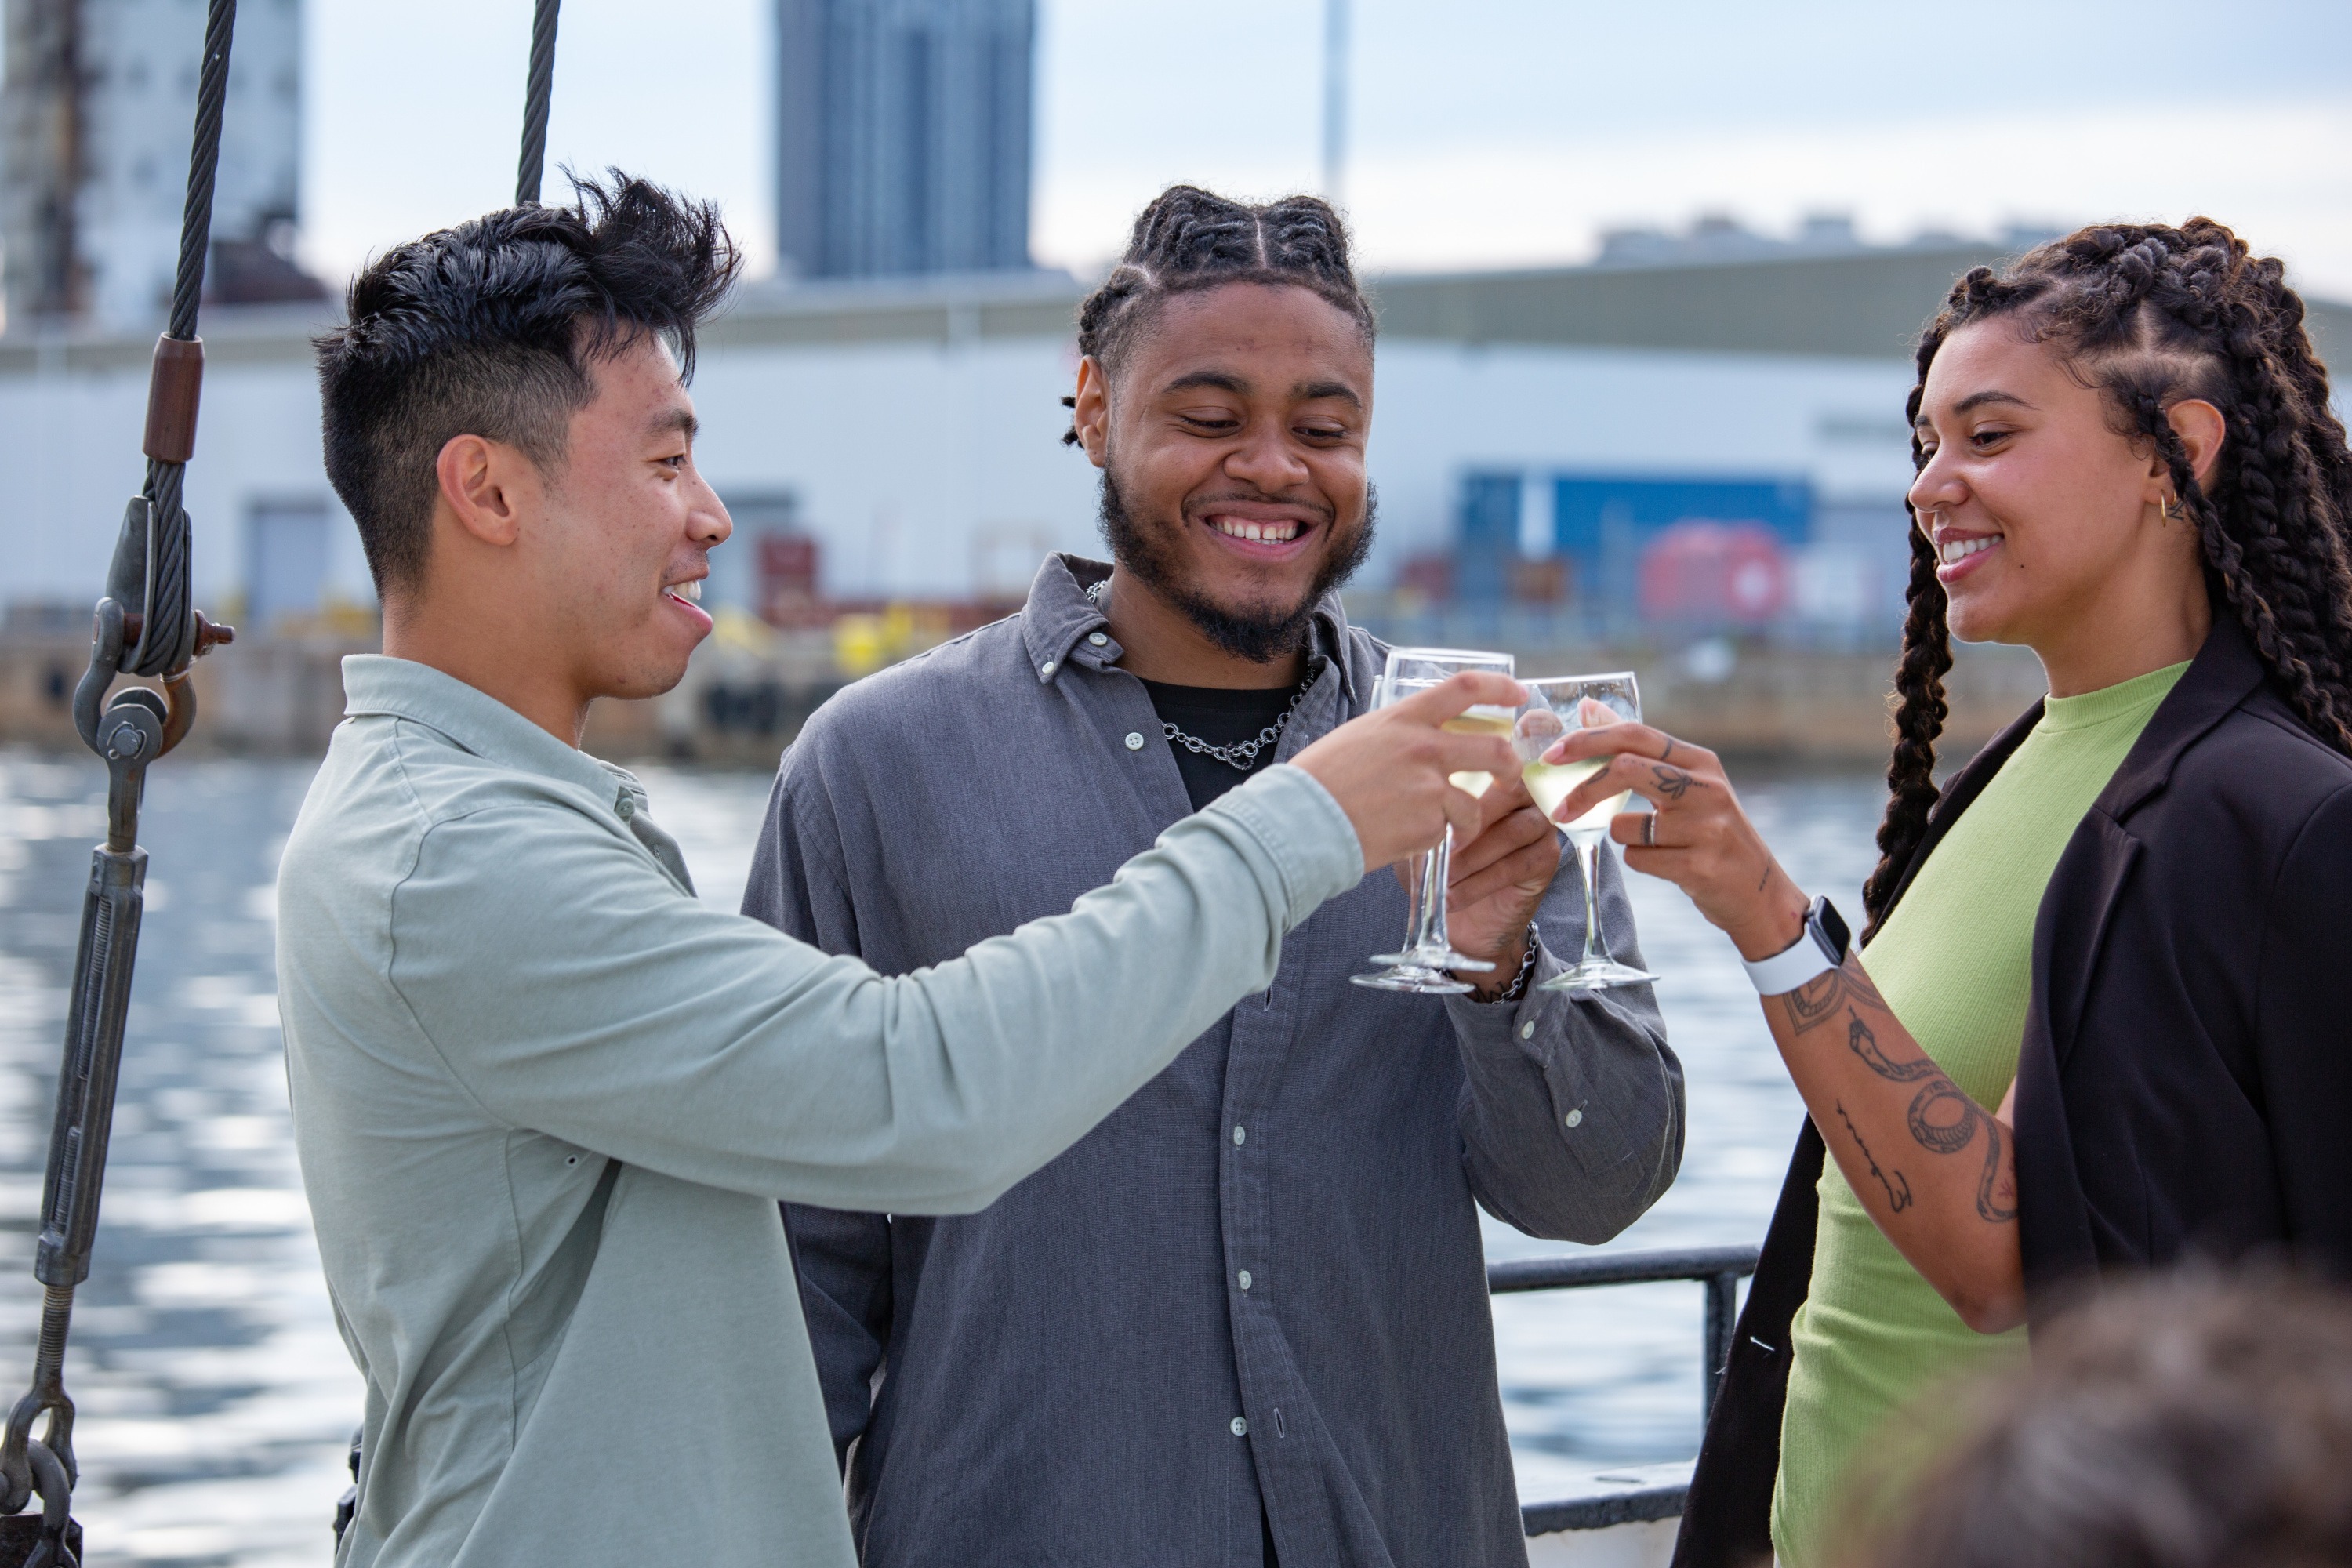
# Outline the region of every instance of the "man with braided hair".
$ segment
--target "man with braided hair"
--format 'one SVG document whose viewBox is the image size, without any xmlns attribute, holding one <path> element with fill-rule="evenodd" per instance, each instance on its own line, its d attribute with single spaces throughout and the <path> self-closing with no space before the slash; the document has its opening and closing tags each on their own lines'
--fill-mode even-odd
<svg viewBox="0 0 2352 1568">
<path fill-rule="evenodd" d="M 1655 816 L 1617 816 L 1629 866 L 1675 880 L 1748 960 L 1780 1054 L 1811 1113 L 1763 1250 L 1696 1473 L 1675 1558 L 1681 1568 L 1732 1568 L 1769 1551 L 1790 1568 L 1846 1560 L 1842 1536 L 1900 1490 L 1854 1461 L 1918 1427 L 1923 1390 L 2021 1363 L 2026 1336 L 2102 1275 L 2277 1251 L 2320 1273 L 2352 1277 L 2352 982 L 2341 911 L 2352 878 L 2352 460 L 2283 268 L 2209 219 L 2181 226 L 2097 226 L 1959 280 L 1919 345 L 1914 393 L 1913 563 L 1890 793 L 1857 949 L 1824 900 L 1808 903 L 1742 812 L 1717 758 L 1638 725 L 1611 731 L 1612 763 L 1559 806 L 1563 820 L 1626 787 L 1656 800 Z M 2031 647 L 2050 691 L 1939 789 L 1932 775 L 1952 636 Z M 1572 738 L 1553 757 L 1570 762 L 1596 749 Z"/>
<path fill-rule="evenodd" d="M 1399 995 L 1348 984 L 1405 925 L 1402 889 L 1383 870 L 1292 935 L 1281 970 L 1088 1138 L 979 1215 L 947 1220 L 790 1208 L 808 1318 L 866 1568 L 1029 1568 L 1034 1564 L 1520 1565 L 1526 1552 L 1497 1391 L 1476 1207 L 1541 1237 L 1601 1242 L 1645 1210 L 1679 1166 L 1681 1079 L 1647 988 L 1569 997 L 1528 988 L 1582 946 L 1583 889 L 1523 789 L 1491 788 L 1455 856 L 1454 944 L 1494 963 L 1469 996 Z M 1097 465 L 1111 564 L 1061 555 L 1045 562 L 1021 614 L 850 688 L 816 714 L 783 761 L 745 908 L 817 944 L 907 972 L 1059 909 L 1168 826 L 1370 705 L 1384 648 L 1346 620 L 1335 591 L 1367 553 L 1374 519 L 1364 454 L 1372 405 L 1373 327 L 1336 213 L 1310 197 L 1251 207 L 1179 185 L 1144 209 L 1123 261 L 1082 306 L 1071 440 Z M 1612 950 L 1635 952 L 1631 915 L 1612 866 L 1600 891 Z M 1106 1039 L 1142 1026 L 1121 1010 L 1099 1018 Z"/>
</svg>

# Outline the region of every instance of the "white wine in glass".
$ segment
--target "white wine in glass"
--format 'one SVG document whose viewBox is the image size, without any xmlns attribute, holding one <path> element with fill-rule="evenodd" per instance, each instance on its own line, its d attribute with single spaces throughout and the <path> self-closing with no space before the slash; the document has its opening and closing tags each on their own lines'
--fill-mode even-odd
<svg viewBox="0 0 2352 1568">
<path fill-rule="evenodd" d="M 1457 733 L 1486 734 L 1507 741 L 1512 737 L 1514 719 L 1512 713 L 1507 710 L 1474 707 L 1460 716 L 1443 724 L 1442 729 Z M 1483 795 L 1493 781 L 1493 774 L 1483 772 L 1460 772 L 1448 774 L 1449 782 L 1475 797 Z"/>
<path fill-rule="evenodd" d="M 1376 988 L 1418 993 L 1461 993 L 1474 989 L 1448 971 L 1487 971 L 1494 965 L 1454 952 L 1446 930 L 1445 910 L 1453 838 L 1450 826 L 1443 841 L 1415 861 L 1408 943 L 1400 952 L 1374 956 L 1372 962 L 1390 966 L 1379 972 L 1351 976 L 1354 983 Z M 1426 648 L 1391 649 L 1375 694 L 1375 706 L 1386 706 L 1431 688 L 1466 669 L 1512 674 L 1515 663 L 1510 655 L 1473 650 Z M 1516 714 L 1509 708 L 1473 707 L 1443 727 L 1453 731 L 1510 737 Z M 1464 772 L 1449 775 L 1450 783 L 1474 795 L 1481 795 L 1493 784 L 1491 773 Z"/>
<path fill-rule="evenodd" d="M 1561 764 L 1529 763 L 1523 767 L 1523 775 L 1536 805 L 1549 817 L 1578 785 L 1600 772 L 1610 760 L 1604 757 Z M 1554 825 L 1572 837 L 1580 831 L 1605 835 L 1612 817 L 1626 809 L 1632 794 L 1629 789 L 1608 798 L 1570 823 Z"/>
<path fill-rule="evenodd" d="M 1523 681 L 1529 697 L 1516 716 L 1512 737 L 1530 795 L 1577 849 L 1586 900 L 1584 949 L 1576 965 L 1543 983 L 1540 989 L 1561 991 L 1591 990 L 1654 980 L 1656 975 L 1613 961 L 1601 930 L 1598 882 L 1601 848 L 1613 817 L 1627 807 L 1631 791 L 1617 792 L 1565 824 L 1553 816 L 1577 787 L 1600 773 L 1613 758 L 1602 756 L 1564 763 L 1546 763 L 1542 756 L 1565 735 L 1580 730 L 1640 720 L 1636 680 L 1630 671 L 1601 675 L 1540 679 Z"/>
</svg>

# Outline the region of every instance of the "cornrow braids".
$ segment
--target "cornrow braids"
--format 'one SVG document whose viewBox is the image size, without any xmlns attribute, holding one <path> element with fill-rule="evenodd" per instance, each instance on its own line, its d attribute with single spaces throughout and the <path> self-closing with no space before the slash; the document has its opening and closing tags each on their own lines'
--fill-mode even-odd
<svg viewBox="0 0 2352 1568">
<path fill-rule="evenodd" d="M 1188 184 L 1168 187 L 1137 216 L 1122 260 L 1078 308 L 1078 352 L 1112 372 L 1160 304 L 1171 296 L 1239 282 L 1304 287 L 1352 317 L 1369 344 L 1375 335 L 1375 316 L 1352 271 L 1347 229 L 1336 210 L 1319 198 L 1297 195 L 1263 205 L 1241 204 Z M 1079 440 L 1074 424 L 1062 439 L 1074 446 Z M 1063 405 L 1075 407 L 1075 396 L 1064 396 Z"/>
<path fill-rule="evenodd" d="M 2304 306 L 2276 258 L 2259 258 L 2228 227 L 2201 216 L 2182 225 L 2096 225 L 2029 252 L 2002 275 L 1979 267 L 1959 280 L 1920 341 L 1910 411 L 1916 419 L 1933 356 L 1955 329 L 1975 321 L 2014 315 L 2028 340 L 2053 344 L 2074 372 L 2107 398 L 2116 428 L 2165 460 L 2180 506 L 2198 531 L 2210 592 L 2240 620 L 2274 684 L 2315 737 L 2352 754 L 2352 448 L 2329 404 L 2329 379 L 2306 334 Z M 1915 514 L 1910 606 L 1897 675 L 1896 739 L 1888 774 L 1890 798 L 1877 840 L 1883 855 L 1864 892 L 1872 935 L 1922 840 L 1936 800 L 1933 744 L 1946 713 L 1940 677 L 1950 668 L 1945 598 Z M 2200 485 L 2168 410 L 2191 398 L 2210 402 L 2224 417 L 2225 441 L 2210 487 Z"/>
</svg>

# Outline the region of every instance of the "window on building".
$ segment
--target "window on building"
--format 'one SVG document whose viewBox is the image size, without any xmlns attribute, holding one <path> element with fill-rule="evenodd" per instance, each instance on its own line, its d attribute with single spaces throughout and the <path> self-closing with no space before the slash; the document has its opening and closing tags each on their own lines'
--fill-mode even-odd
<svg viewBox="0 0 2352 1568">
<path fill-rule="evenodd" d="M 256 635 L 265 637 L 279 635 L 319 615 L 329 581 L 331 546 L 330 510 L 323 500 L 256 501 L 249 510 L 247 534 L 246 619 Z"/>
</svg>

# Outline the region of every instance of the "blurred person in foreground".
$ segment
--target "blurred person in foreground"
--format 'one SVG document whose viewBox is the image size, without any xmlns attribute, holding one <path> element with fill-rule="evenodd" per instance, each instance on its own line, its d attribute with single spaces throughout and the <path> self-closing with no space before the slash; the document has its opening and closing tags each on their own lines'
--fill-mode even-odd
<svg viewBox="0 0 2352 1568">
<path fill-rule="evenodd" d="M 1941 1455 L 1896 1489 L 1899 1516 L 1873 1542 L 1839 1558 L 1853 1568 L 2340 1568 L 2352 1563 L 2352 1301 L 2344 1292 L 2254 1277 L 2232 1284 L 2217 1273 L 2198 1272 L 2117 1290 L 2083 1310 L 2059 1314 L 2035 1340 L 2032 1366 L 1958 1395 L 1958 1409 L 1931 1422 L 1954 1433 Z"/>
<path fill-rule="evenodd" d="M 1477 813 L 1444 773 L 1512 763 L 1507 743 L 1438 731 L 1468 703 L 1515 699 L 1507 679 L 1465 679 L 1343 730 L 1162 836 L 1022 931 L 897 979 L 702 903 L 635 779 L 577 749 L 591 702 L 669 689 L 711 623 L 693 601 L 730 521 L 693 462 L 697 418 L 685 384 L 698 321 L 721 297 L 735 258 L 714 212 L 618 175 L 572 205 L 510 209 L 391 248 L 353 282 L 346 323 L 320 341 L 327 469 L 359 528 L 383 602 L 385 655 L 345 661 L 348 714 L 303 805 L 279 868 L 278 966 L 297 1144 L 336 1319 L 366 1383 L 358 1510 L 339 1544 L 344 1566 L 849 1565 L 854 1558 L 777 1203 L 780 1198 L 938 1213 L 979 1209 L 1084 1133 L 1234 1002 L 1275 976 L 1286 932 L 1321 902 Z M 909 806 L 958 816 L 953 787 Z"/>
<path fill-rule="evenodd" d="M 1451 931 L 1458 950 L 1493 963 L 1465 996 L 1403 994 L 1349 984 L 1406 925 L 1399 881 L 1372 877 L 1291 934 L 1278 972 L 1091 1135 L 979 1214 L 949 1219 L 793 1207 L 788 1220 L 865 1568 L 1027 1568 L 1034 1564 L 1519 1565 L 1526 1553 L 1496 1380 L 1477 1206 L 1536 1236 L 1601 1242 L 1641 1215 L 1675 1175 L 1682 1144 L 1683 1085 L 1648 987 L 1570 998 L 1528 987 L 1582 945 L 1582 888 L 1513 769 L 1500 771 L 1455 851 Z M 1020 614 L 854 685 L 816 713 L 783 759 L 744 907 L 811 942 L 905 973 L 1062 906 L 1174 823 L 1370 709 L 1385 649 L 1345 617 L 1337 590 L 1366 554 L 1374 521 L 1364 458 L 1373 405 L 1373 325 L 1336 213 L 1312 197 L 1253 207 L 1177 185 L 1142 211 L 1121 263 L 1081 307 L 1072 441 L 1101 469 L 1102 521 L 1114 561 L 1047 558 Z M 1636 951 L 1630 912 L 1614 867 L 1601 893 L 1613 951 Z M 1091 1020 L 1108 1047 L 1149 1016 L 1130 1004 Z"/>
<path fill-rule="evenodd" d="M 1920 343 L 1914 395 L 1913 571 L 1881 860 L 1864 894 L 1868 923 L 1853 948 L 1833 907 L 1798 889 L 1748 819 L 1714 755 L 1641 725 L 1580 732 L 1554 758 L 1615 757 L 1558 808 L 1563 821 L 1630 786 L 1656 807 L 1613 819 L 1630 866 L 1678 882 L 1747 960 L 1778 1047 L 1811 1112 L 1766 1241 L 1690 1493 L 1675 1561 L 1684 1568 L 1741 1562 L 1769 1545 L 1790 1568 L 1813 1568 L 1845 1469 L 1928 1380 L 2011 1366 L 2025 1353 L 2021 1328 L 2084 1277 L 2275 1247 L 2323 1275 L 2352 1268 L 2352 963 L 2342 916 L 2352 861 L 2352 579 L 2346 559 L 2352 458 L 2284 269 L 2206 218 L 2181 226 L 2101 225 L 1960 279 Z M 2042 662 L 2050 691 L 1939 789 L 1932 777 L 1951 637 L 2029 646 Z"/>
</svg>

